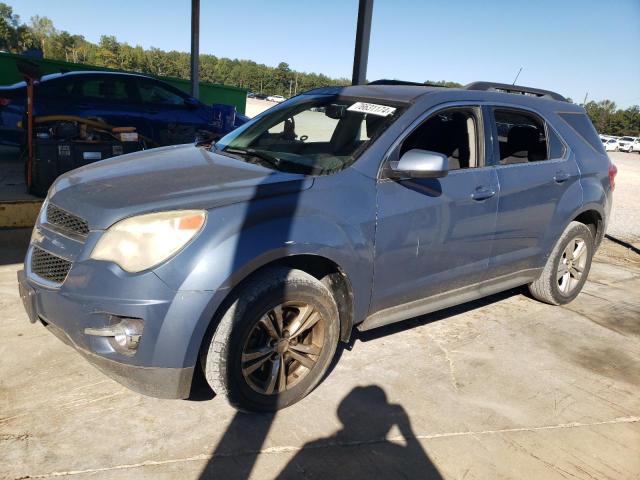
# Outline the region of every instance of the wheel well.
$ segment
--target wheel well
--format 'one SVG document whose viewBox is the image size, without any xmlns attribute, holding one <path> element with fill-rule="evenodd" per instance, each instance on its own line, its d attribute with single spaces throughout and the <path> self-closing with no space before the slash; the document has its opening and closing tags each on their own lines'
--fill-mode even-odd
<svg viewBox="0 0 640 480">
<path fill-rule="evenodd" d="M 350 337 L 353 323 L 353 294 L 350 283 L 346 275 L 338 265 L 325 257 L 314 255 L 295 255 L 277 260 L 267 265 L 263 268 L 275 265 L 283 265 L 304 271 L 321 281 L 331 292 L 336 302 L 338 308 L 340 319 L 340 339 L 345 342 L 348 342 Z"/>
<path fill-rule="evenodd" d="M 604 227 L 603 223 L 602 218 L 598 212 L 594 210 L 589 210 L 584 212 L 577 216 L 574 220 L 575 221 L 582 223 L 589 227 L 592 232 L 595 242 L 595 247 L 597 248 L 601 242 L 604 235 Z"/>
<path fill-rule="evenodd" d="M 338 265 L 325 257 L 309 254 L 301 254 L 280 258 L 262 266 L 248 275 L 234 287 L 232 292 L 241 287 L 248 280 L 263 270 L 276 266 L 284 266 L 304 271 L 321 281 L 331 292 L 336 302 L 339 314 L 340 326 L 340 341 L 349 342 L 353 325 L 353 292 L 349 281 L 346 275 Z M 232 297 L 228 294 L 227 298 Z"/>
</svg>

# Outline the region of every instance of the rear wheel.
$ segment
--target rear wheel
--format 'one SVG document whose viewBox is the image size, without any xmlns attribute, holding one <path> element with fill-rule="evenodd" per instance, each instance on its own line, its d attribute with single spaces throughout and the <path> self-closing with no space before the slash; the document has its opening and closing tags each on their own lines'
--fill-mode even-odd
<svg viewBox="0 0 640 480">
<path fill-rule="evenodd" d="M 579 294 L 587 278 L 590 268 L 594 251 L 594 236 L 590 228 L 580 222 L 571 222 L 561 236 L 548 259 L 542 273 L 538 279 L 529 285 L 529 290 L 535 298 L 546 303 L 557 305 L 569 303 Z"/>
<path fill-rule="evenodd" d="M 249 411 L 275 411 L 301 400 L 319 383 L 330 364 L 336 349 L 339 333 L 338 311 L 332 295 L 324 284 L 303 271 L 278 267 L 259 274 L 241 289 L 223 315 L 209 342 L 205 345 L 201 355 L 201 362 L 207 380 L 215 392 L 225 397 L 234 407 Z"/>
</svg>

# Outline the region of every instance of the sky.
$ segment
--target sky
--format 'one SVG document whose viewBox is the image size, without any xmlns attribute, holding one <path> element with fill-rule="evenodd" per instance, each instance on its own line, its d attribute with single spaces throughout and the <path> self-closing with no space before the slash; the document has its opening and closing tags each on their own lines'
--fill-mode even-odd
<svg viewBox="0 0 640 480">
<path fill-rule="evenodd" d="M 518 84 L 553 90 L 581 103 L 588 93 L 588 100 L 612 99 L 622 108 L 640 103 L 640 0 L 597 1 L 593 0 L 447 0 L 375 0 L 367 76 L 369 80 L 392 78 L 412 81 L 449 80 L 464 84 L 479 80 L 512 83 L 521 66 Z M 351 78 L 358 0 L 280 0 L 268 2 L 257 0 L 201 0 L 201 51 L 221 57 L 247 59 L 273 66 L 284 60 L 295 70 L 322 73 L 335 77 Z M 46 16 L 52 19 L 56 28 L 83 35 L 90 41 L 97 42 L 101 35 L 115 35 L 121 42 L 166 50 L 190 51 L 190 0 L 110 0 L 106 2 L 80 2 L 76 0 L 0 0 L 11 5 L 24 22 L 34 15 Z"/>
</svg>

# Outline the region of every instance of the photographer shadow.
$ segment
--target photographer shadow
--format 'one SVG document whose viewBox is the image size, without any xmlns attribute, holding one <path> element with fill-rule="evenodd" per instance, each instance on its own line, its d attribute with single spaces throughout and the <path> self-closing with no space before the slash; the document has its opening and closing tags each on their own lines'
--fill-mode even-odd
<svg viewBox="0 0 640 480">
<path fill-rule="evenodd" d="M 384 390 L 376 385 L 362 387 L 356 387 L 343 399 L 338 408 L 337 414 L 344 427 L 330 437 L 319 439 L 305 444 L 279 475 L 278 479 L 308 478 L 373 479 L 407 478 L 438 479 L 442 478 L 413 432 L 408 416 L 401 405 L 389 403 Z M 394 426 L 398 428 L 400 436 L 390 435 Z"/>
<path fill-rule="evenodd" d="M 383 389 L 374 385 L 363 387 L 355 387 L 341 402 L 336 413 L 344 426 L 333 435 L 312 441 L 301 447 L 276 478 L 280 480 L 299 479 L 363 479 L 419 478 L 427 480 L 438 480 L 442 478 L 413 432 L 409 418 L 403 407 L 389 402 Z M 209 463 L 202 472 L 201 479 L 221 478 L 248 479 L 259 456 L 263 441 L 274 416 L 254 416 L 238 413 L 216 449 Z M 233 462 L 229 451 L 234 449 L 229 440 L 241 448 Z M 262 425 L 262 434 L 253 436 L 250 432 L 256 429 L 255 421 Z M 259 444 L 248 446 L 254 438 Z M 396 426 L 398 434 L 393 432 Z"/>
</svg>

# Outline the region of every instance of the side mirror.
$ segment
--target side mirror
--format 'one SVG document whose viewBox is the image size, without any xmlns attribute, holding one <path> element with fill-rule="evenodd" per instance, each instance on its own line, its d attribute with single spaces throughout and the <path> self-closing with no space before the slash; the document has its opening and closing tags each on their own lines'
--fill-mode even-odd
<svg viewBox="0 0 640 480">
<path fill-rule="evenodd" d="M 413 149 L 404 153 L 398 162 L 392 161 L 387 172 L 387 176 L 394 179 L 407 178 L 434 178 L 443 177 L 448 174 L 448 157 L 440 153 L 418 149 Z"/>
</svg>

